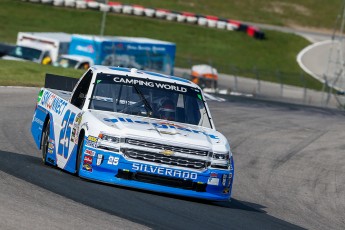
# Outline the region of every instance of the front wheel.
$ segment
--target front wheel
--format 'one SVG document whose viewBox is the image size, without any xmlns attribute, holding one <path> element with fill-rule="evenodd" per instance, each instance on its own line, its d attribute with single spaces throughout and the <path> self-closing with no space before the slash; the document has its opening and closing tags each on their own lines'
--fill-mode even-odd
<svg viewBox="0 0 345 230">
<path fill-rule="evenodd" d="M 42 149 L 41 147 L 42 153 L 42 159 L 43 163 L 47 165 L 48 164 L 47 161 L 47 155 L 49 143 L 50 126 L 50 120 L 48 120 L 48 121 L 43 132 L 42 137 Z"/>
<path fill-rule="evenodd" d="M 82 158 L 82 154 L 84 142 L 84 138 L 83 136 L 81 140 L 79 140 L 78 147 L 77 157 L 76 166 L 76 175 L 79 176 L 81 165 Z"/>
</svg>

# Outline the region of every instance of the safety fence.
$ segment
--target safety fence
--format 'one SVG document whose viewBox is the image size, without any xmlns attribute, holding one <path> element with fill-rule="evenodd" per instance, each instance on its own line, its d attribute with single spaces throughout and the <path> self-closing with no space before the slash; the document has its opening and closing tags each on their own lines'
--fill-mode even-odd
<svg viewBox="0 0 345 230">
<path fill-rule="evenodd" d="M 218 70 L 218 83 L 213 82 L 207 86 L 206 92 L 214 92 L 224 94 L 236 95 L 248 97 L 293 103 L 315 106 L 344 109 L 345 95 L 340 95 L 325 84 L 318 82 L 303 72 L 290 72 L 277 70 L 275 71 L 261 69 L 254 67 L 251 69 L 245 69 L 237 67 L 233 65 L 221 66 L 213 64 L 212 66 Z M 181 77 L 191 80 L 193 79 L 191 68 L 175 68 L 175 75 Z M 189 60 L 192 67 L 195 64 L 201 64 L 197 62 Z"/>
</svg>

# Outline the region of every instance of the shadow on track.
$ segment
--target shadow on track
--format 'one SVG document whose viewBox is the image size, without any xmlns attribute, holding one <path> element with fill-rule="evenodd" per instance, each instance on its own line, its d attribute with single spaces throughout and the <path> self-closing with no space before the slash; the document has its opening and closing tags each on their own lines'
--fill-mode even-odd
<svg viewBox="0 0 345 230">
<path fill-rule="evenodd" d="M 162 194 L 121 187 L 83 180 L 66 172 L 43 165 L 40 158 L 14 153 L 0 151 L 1 160 L 0 163 L 0 170 L 6 173 L 62 196 L 80 203 L 117 216 L 142 224 L 155 229 L 254 229 L 300 229 L 300 227 L 271 216 L 265 213 L 263 206 L 234 199 L 230 202 L 212 202 Z"/>
</svg>

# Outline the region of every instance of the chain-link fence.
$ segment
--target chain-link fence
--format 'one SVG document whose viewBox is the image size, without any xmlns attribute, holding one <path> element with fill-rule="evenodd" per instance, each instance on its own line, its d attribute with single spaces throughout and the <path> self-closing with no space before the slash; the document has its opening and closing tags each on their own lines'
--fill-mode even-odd
<svg viewBox="0 0 345 230">
<path fill-rule="evenodd" d="M 207 65 L 211 65 L 218 70 L 218 82 L 207 87 L 206 91 L 213 92 L 259 98 L 271 100 L 288 102 L 309 105 L 344 109 L 340 100 L 344 100 L 344 95 L 341 95 L 337 92 L 326 85 L 309 76 L 302 71 L 300 72 L 289 72 L 277 70 L 265 70 L 254 67 L 249 69 L 240 68 L 234 65 L 220 66 L 210 61 Z M 191 67 L 188 68 L 175 68 L 175 75 L 181 77 L 191 80 L 193 79 L 191 68 L 194 64 L 201 64 L 189 58 L 185 63 Z M 205 85 L 200 86 L 205 87 Z"/>
</svg>

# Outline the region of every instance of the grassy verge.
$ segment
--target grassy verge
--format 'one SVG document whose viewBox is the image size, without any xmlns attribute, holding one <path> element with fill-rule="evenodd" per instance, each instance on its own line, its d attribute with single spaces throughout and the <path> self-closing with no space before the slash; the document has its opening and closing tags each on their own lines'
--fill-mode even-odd
<svg viewBox="0 0 345 230">
<path fill-rule="evenodd" d="M 231 74 L 234 67 L 244 76 L 257 78 L 257 74 L 252 74 L 253 69 L 260 71 L 260 79 L 278 82 L 278 78 L 274 76 L 276 72 L 289 72 L 289 76 L 284 83 L 293 85 L 302 86 L 303 82 L 299 79 L 301 70 L 297 64 L 296 59 L 297 53 L 309 43 L 303 38 L 294 35 L 271 31 L 267 31 L 267 39 L 262 41 L 256 40 L 242 33 L 232 32 L 161 20 L 139 17 L 112 14 L 108 14 L 105 35 L 147 37 L 174 42 L 177 46 L 176 61 L 176 66 L 190 68 L 191 63 L 211 63 L 222 72 Z M 0 0 L 0 20 L 7 23 L 0 24 L 0 37 L 2 42 L 15 42 L 18 31 L 61 31 L 69 33 L 98 34 L 100 30 L 100 24 L 102 16 L 100 12 L 88 10 L 80 10 L 36 4 L 14 0 Z M 321 89 L 320 83 L 310 77 L 306 77 L 307 87 Z"/>
<path fill-rule="evenodd" d="M 67 69 L 50 66 L 46 66 L 30 62 L 20 62 L 16 61 L 0 60 L 0 85 L 7 86 L 31 86 L 42 87 L 44 84 L 45 74 L 49 73 L 66 76 L 79 78 L 84 71 L 71 69 Z"/>
<path fill-rule="evenodd" d="M 181 0 L 123 0 L 120 2 L 127 4 L 141 4 L 146 7 L 165 8 L 173 10 L 186 11 L 202 14 L 208 14 L 233 19 L 276 25 L 297 27 L 298 26 L 318 28 L 324 28 L 330 31 L 332 30 L 336 19 L 341 10 L 343 0 L 329 0 L 325 1 L 305 0 L 302 1 L 298 0 L 262 0 L 258 1 L 248 0 L 192 0 L 185 1 Z"/>
</svg>

